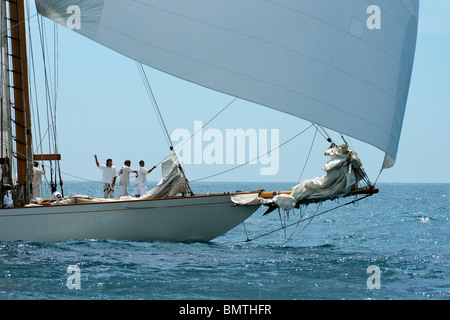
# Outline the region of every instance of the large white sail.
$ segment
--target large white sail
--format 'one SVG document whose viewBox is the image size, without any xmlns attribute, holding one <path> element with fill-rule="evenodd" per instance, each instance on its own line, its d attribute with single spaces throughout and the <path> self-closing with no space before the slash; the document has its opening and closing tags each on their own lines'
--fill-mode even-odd
<svg viewBox="0 0 450 320">
<path fill-rule="evenodd" d="M 395 160 L 409 88 L 416 42 L 419 0 L 373 0 L 369 2 L 358 0 L 35 0 L 39 13 L 97 42 L 145 64 L 183 79 L 317 123 L 375 146 L 386 153 L 384 167 L 391 167 Z"/>
</svg>

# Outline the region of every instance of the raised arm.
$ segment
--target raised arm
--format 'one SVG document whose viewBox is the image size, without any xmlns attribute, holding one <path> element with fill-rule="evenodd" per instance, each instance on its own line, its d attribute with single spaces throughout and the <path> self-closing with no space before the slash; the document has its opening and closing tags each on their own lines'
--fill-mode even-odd
<svg viewBox="0 0 450 320">
<path fill-rule="evenodd" d="M 97 156 L 95 153 L 94 156 L 97 167 L 99 166 L 99 162 L 98 161 Z"/>
<path fill-rule="evenodd" d="M 149 173 L 155 169 L 156 167 L 156 165 L 154 166 L 150 169 L 148 170 L 148 174 Z"/>
</svg>

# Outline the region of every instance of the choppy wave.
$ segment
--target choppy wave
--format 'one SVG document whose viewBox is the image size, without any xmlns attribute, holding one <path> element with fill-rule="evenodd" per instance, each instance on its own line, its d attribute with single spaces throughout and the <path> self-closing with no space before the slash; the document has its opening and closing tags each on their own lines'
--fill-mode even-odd
<svg viewBox="0 0 450 320">
<path fill-rule="evenodd" d="M 358 204 L 340 209 L 313 220 L 307 228 L 287 242 L 283 231 L 245 243 L 246 235 L 241 225 L 209 243 L 177 243 L 120 241 L 99 239 L 62 241 L 56 243 L 0 242 L 0 299 L 169 299 L 212 299 L 261 300 L 328 299 L 448 299 L 450 292 L 448 273 L 450 261 L 449 228 L 450 198 L 442 196 L 450 193 L 450 185 L 419 184 L 415 185 L 380 184 L 380 194 Z M 245 223 L 251 237 L 279 227 L 280 223 L 277 212 L 262 217 L 263 209 Z M 367 280 L 373 274 L 366 272 L 372 264 L 380 268 L 380 289 L 368 289 Z M 80 290 L 67 287 L 69 279 L 68 266 L 79 266 Z M 196 187 L 213 192 L 215 188 L 232 188 L 232 184 L 204 184 Z M 248 184 L 246 189 L 258 189 L 256 184 Z"/>
</svg>

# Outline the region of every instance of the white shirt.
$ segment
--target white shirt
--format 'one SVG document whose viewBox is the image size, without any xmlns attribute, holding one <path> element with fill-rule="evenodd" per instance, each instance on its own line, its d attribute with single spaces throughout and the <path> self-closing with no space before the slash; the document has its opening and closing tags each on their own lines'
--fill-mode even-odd
<svg viewBox="0 0 450 320">
<path fill-rule="evenodd" d="M 103 172 L 102 178 L 102 182 L 112 184 L 114 177 L 117 177 L 117 172 L 115 167 L 113 166 L 109 167 L 105 165 L 99 164 L 98 168 L 102 170 Z"/>
<path fill-rule="evenodd" d="M 44 171 L 36 167 L 33 167 L 33 186 L 37 186 L 41 184 L 42 176 L 43 174 L 44 176 Z"/>
<path fill-rule="evenodd" d="M 119 171 L 118 173 L 120 177 L 119 185 L 123 186 L 127 186 L 129 183 L 129 177 L 131 172 L 133 172 L 133 169 L 127 166 L 123 166 Z"/>
<path fill-rule="evenodd" d="M 135 180 L 135 185 L 138 186 L 145 186 L 147 181 L 146 178 L 147 173 L 148 175 L 148 170 L 143 167 L 140 167 L 137 171 L 137 176 Z"/>
</svg>

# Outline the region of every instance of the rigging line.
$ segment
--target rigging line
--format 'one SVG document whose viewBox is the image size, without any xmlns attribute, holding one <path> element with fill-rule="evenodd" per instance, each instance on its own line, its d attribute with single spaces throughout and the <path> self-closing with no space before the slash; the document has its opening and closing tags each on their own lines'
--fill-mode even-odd
<svg viewBox="0 0 450 320">
<path fill-rule="evenodd" d="M 297 183 L 299 182 L 303 174 L 310 157 L 312 151 L 318 130 L 317 126 L 315 131 L 313 139 L 310 147 L 309 152 L 304 165 L 300 175 L 297 181 Z"/>
<path fill-rule="evenodd" d="M 307 220 L 311 220 L 316 217 L 332 211 L 345 206 L 352 204 L 354 204 L 359 201 L 371 196 L 372 195 L 365 195 L 365 196 L 353 200 L 337 206 L 333 208 L 328 209 L 319 213 L 312 215 L 314 216 L 304 218 L 299 220 L 295 222 L 284 226 L 259 235 L 252 238 L 253 239 L 230 242 L 227 243 L 232 243 L 249 242 L 268 235 L 277 232 L 281 230 L 295 225 L 305 221 Z"/>
<path fill-rule="evenodd" d="M 246 226 L 245 227 L 245 222 L 246 221 L 242 222 L 242 226 L 243 225 L 247 240 L 249 240 L 249 239 Z"/>
<path fill-rule="evenodd" d="M 187 142 L 191 140 L 197 133 L 201 131 L 210 123 L 224 111 L 239 98 L 236 97 L 218 112 L 199 129 L 195 132 L 187 139 L 177 146 L 177 148 L 173 150 L 175 151 L 177 150 L 181 147 Z M 158 163 L 158 165 L 161 163 L 171 155 L 168 155 Z"/>
<path fill-rule="evenodd" d="M 293 240 L 301 233 L 306 229 L 315 217 L 316 216 L 312 216 L 306 224 L 297 234 L 286 241 L 285 244 Z"/>
<path fill-rule="evenodd" d="M 257 160 L 261 157 L 264 156 L 288 143 L 296 138 L 305 132 L 313 126 L 313 124 L 312 124 L 300 132 L 284 142 L 277 147 L 272 149 L 265 153 L 260 155 L 257 157 L 251 160 L 249 160 L 244 163 L 218 173 L 207 176 L 202 178 L 191 180 L 191 182 L 194 182 L 203 180 L 216 176 L 229 172 L 243 166 L 249 164 L 247 163 L 253 162 Z"/>
<path fill-rule="evenodd" d="M 331 139 L 331 137 L 328 133 L 323 126 L 320 126 L 321 130 L 323 130 L 324 134 L 330 139 Z"/>
<path fill-rule="evenodd" d="M 82 180 L 92 183 L 102 183 L 102 181 L 93 180 L 85 178 L 72 174 L 59 170 L 62 173 L 69 176 Z M 50 169 L 52 168 L 48 165 L 43 164 L 45 165 L 43 166 L 50 168 Z"/>
<path fill-rule="evenodd" d="M 35 152 L 37 151 L 40 146 L 41 152 L 42 153 L 43 153 L 42 144 L 42 140 L 43 140 L 40 122 L 39 109 L 39 103 L 37 85 L 36 77 L 36 73 L 34 72 L 35 68 L 34 54 L 33 45 L 31 34 L 31 28 L 30 23 L 28 23 L 29 47 L 31 61 L 32 71 L 34 88 L 36 109 L 37 129 L 33 125 L 36 134 L 37 130 L 39 136 L 40 143 L 36 146 Z M 28 3 L 28 12 L 27 10 L 28 16 L 30 11 L 29 5 L 30 5 L 28 1 Z M 38 139 L 38 135 L 37 134 L 33 135 L 37 141 Z M 30 104 L 32 104 L 32 99 L 30 99 Z M 32 79 L 30 77 L 30 83 Z M 33 118 L 34 116 L 34 111 L 33 113 Z"/>
<path fill-rule="evenodd" d="M 54 27 L 53 51 L 55 55 L 54 58 L 54 69 L 55 75 L 52 82 L 51 75 L 52 71 L 50 65 L 46 57 L 50 56 L 45 22 L 42 17 L 37 19 L 38 23 L 43 63 L 45 79 L 44 83 L 46 96 L 47 117 L 48 149 L 50 153 L 57 153 L 56 126 L 56 105 L 52 103 L 56 103 L 56 45 L 56 32 Z M 53 187 L 54 177 L 56 183 L 59 163 L 60 162 L 56 161 L 56 166 L 54 171 L 52 163 L 50 160 L 50 170 L 51 184 Z M 42 149 L 42 139 L 39 143 Z M 52 84 L 55 84 L 55 88 L 52 89 Z M 54 149 L 52 150 L 52 144 Z M 55 113 L 53 110 L 54 107 Z"/>
<path fill-rule="evenodd" d="M 104 183 L 101 181 L 93 180 L 85 178 L 71 174 L 60 170 L 61 173 L 78 179 L 86 181 L 92 183 Z"/>
<path fill-rule="evenodd" d="M 75 175 L 71 174 L 67 172 L 61 171 L 61 173 L 65 174 L 72 177 L 77 178 L 81 180 L 83 180 L 94 183 L 104 183 L 101 181 L 93 180 L 85 178 Z M 25 157 L 25 155 L 19 152 L 14 152 L 19 156 Z M 43 163 L 44 166 L 48 168 L 52 169 L 52 167 Z"/>
<path fill-rule="evenodd" d="M 3 36 L 8 32 L 14 28 L 19 26 L 19 25 L 28 21 L 36 16 L 38 16 L 38 13 L 36 13 L 31 16 L 30 16 L 22 21 L 17 22 L 14 26 L 8 28 L 0 34 L 2 35 L 0 36 Z"/>
<path fill-rule="evenodd" d="M 43 150 L 42 144 L 43 146 L 43 142 L 49 132 L 50 128 L 51 128 L 52 124 L 49 124 L 47 127 L 47 128 L 42 137 L 41 138 L 40 125 L 39 123 L 39 131 L 40 141 L 36 141 L 36 143 L 39 142 L 36 147 L 36 149 L 35 151 L 40 148 L 41 149 L 41 153 L 43 153 L 42 148 Z"/>
<path fill-rule="evenodd" d="M 152 90 L 147 77 L 144 69 L 141 62 L 136 61 L 136 64 L 141 76 L 145 86 L 148 94 L 152 103 L 158 119 L 162 128 L 164 133 L 166 134 L 166 138 L 169 145 L 170 146 L 172 146 L 170 136 L 163 118 Z"/>
<path fill-rule="evenodd" d="M 58 95 L 59 75 L 59 43 L 58 24 L 55 22 L 53 22 L 54 26 L 54 103 L 55 113 L 56 113 L 57 99 Z M 56 119 L 56 114 L 55 116 Z"/>
<path fill-rule="evenodd" d="M 285 225 L 284 223 L 283 225 L 283 219 L 282 219 L 280 210 L 278 210 L 278 214 L 280 222 L 281 227 L 283 228 Z M 286 238 L 286 229 L 284 229 L 284 234 Z M 249 239 L 247 235 L 247 240 L 249 240 Z"/>
<path fill-rule="evenodd" d="M 286 244 L 292 241 L 301 233 L 305 230 L 312 221 L 314 218 L 314 216 L 312 216 L 303 228 L 296 234 L 295 235 L 295 230 L 296 232 L 298 225 L 299 227 L 300 222 L 298 222 L 295 229 L 291 235 L 284 243 L 285 244 Z"/>
<path fill-rule="evenodd" d="M 322 203 L 319 202 L 316 210 L 314 214 L 310 217 L 306 217 L 306 218 L 310 218 L 309 220 L 303 228 L 295 234 L 296 231 L 300 223 L 301 222 L 297 223 L 297 224 L 294 230 L 291 234 L 291 235 L 287 240 L 285 243 L 285 244 L 291 241 L 297 237 L 301 232 L 303 232 L 312 221 L 317 213 L 321 207 Z M 301 214 L 300 219 L 304 218 L 303 217 Z"/>
<path fill-rule="evenodd" d="M 230 102 L 215 115 L 208 121 L 199 129 L 195 132 L 187 139 L 182 143 L 179 145 L 178 145 L 176 150 L 177 150 L 188 141 L 192 139 L 195 135 L 203 129 L 219 115 L 232 104 L 239 98 L 236 97 Z"/>
<path fill-rule="evenodd" d="M 41 42 L 42 57 L 44 66 L 45 83 L 46 95 L 47 117 L 48 126 L 47 131 L 49 134 L 48 144 L 49 152 L 52 152 L 52 139 L 53 141 L 54 152 L 57 153 L 56 121 L 56 109 L 57 71 L 57 67 L 55 63 L 57 59 L 57 46 L 56 31 L 54 27 L 54 39 L 53 43 L 54 47 L 54 65 L 55 69 L 52 71 L 55 73 L 53 82 L 50 76 L 52 72 L 50 66 L 47 62 L 46 56 L 50 56 L 48 52 L 48 43 L 46 33 L 46 27 L 45 22 L 42 17 L 37 19 Z M 55 87 L 52 91 L 51 83 L 54 83 Z"/>
<path fill-rule="evenodd" d="M 45 28 L 45 24 L 42 18 L 41 19 L 37 19 L 41 45 L 41 50 L 43 62 L 44 72 L 46 101 L 47 111 L 47 124 L 50 125 L 50 120 L 48 120 L 54 116 L 50 115 L 51 109 L 51 101 L 50 97 L 51 95 L 49 91 L 50 89 L 48 83 L 49 83 L 47 71 L 47 65 L 45 51 L 46 44 L 46 40 L 44 28 Z M 49 136 L 48 145 L 49 151 L 51 154 L 51 142 L 52 130 L 48 130 Z M 50 129 L 50 127 L 47 128 Z"/>
<path fill-rule="evenodd" d="M 381 168 L 375 181 L 373 184 L 374 187 L 377 182 L 383 170 L 383 168 Z"/>
<path fill-rule="evenodd" d="M 313 124 L 321 135 L 322 135 L 323 138 L 328 141 L 328 139 L 331 137 L 327 137 L 320 129 L 320 126 L 317 125 L 313 123 Z"/>
<path fill-rule="evenodd" d="M 57 137 L 56 122 L 57 118 L 56 111 L 57 107 L 58 83 L 58 69 L 59 71 L 58 64 L 58 42 L 57 23 L 53 22 L 54 27 L 53 32 L 53 65 L 54 63 L 53 72 L 53 87 L 54 85 L 53 92 L 53 122 L 52 122 L 54 134 L 54 147 L 55 153 L 58 153 Z"/>
<path fill-rule="evenodd" d="M 54 66 L 53 70 L 54 74 L 53 76 L 54 82 L 54 87 L 53 91 L 54 93 L 54 112 L 53 110 L 54 116 L 53 122 L 54 130 L 54 150 L 57 155 L 59 152 L 57 133 L 57 125 L 56 127 L 57 119 L 57 106 L 58 94 L 59 72 L 59 43 L 58 24 L 55 22 L 53 22 L 53 56 Z M 55 163 L 55 184 L 58 180 L 59 175 L 59 183 L 62 195 L 64 197 L 63 182 L 61 174 L 61 170 L 60 161 L 57 160 Z"/>
<path fill-rule="evenodd" d="M 334 141 L 333 140 L 329 134 L 327 132 L 323 126 L 318 125 L 314 124 L 314 125 L 325 140 L 333 145 L 335 145 Z"/>
</svg>

